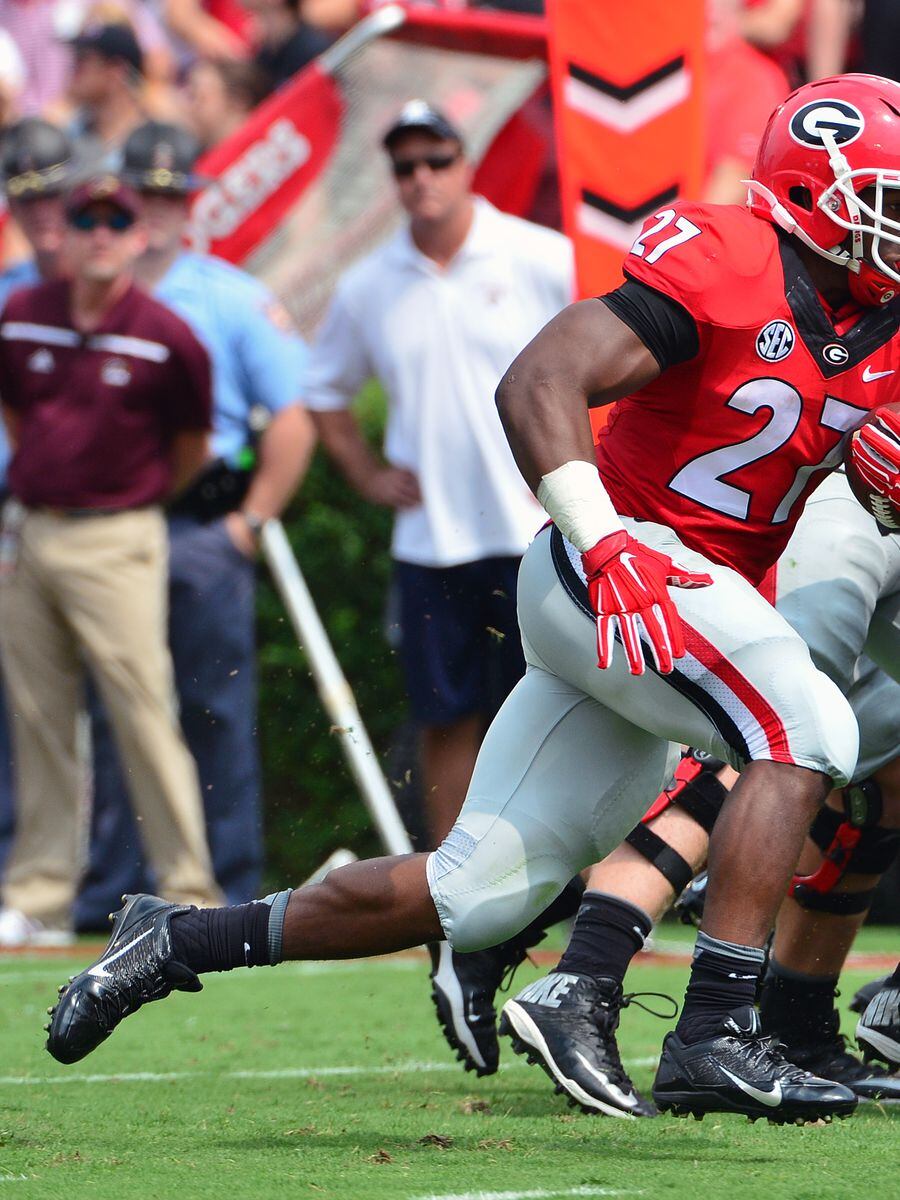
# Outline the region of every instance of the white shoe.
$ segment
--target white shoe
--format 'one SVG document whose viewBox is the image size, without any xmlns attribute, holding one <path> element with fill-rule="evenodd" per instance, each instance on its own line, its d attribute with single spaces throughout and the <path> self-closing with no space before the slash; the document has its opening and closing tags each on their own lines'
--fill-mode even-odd
<svg viewBox="0 0 900 1200">
<path fill-rule="evenodd" d="M 3 907 L 0 911 L 0 948 L 7 949 L 34 947 L 61 947 L 73 945 L 75 941 L 74 934 L 69 930 L 45 927 L 41 922 L 13 908 Z"/>
</svg>

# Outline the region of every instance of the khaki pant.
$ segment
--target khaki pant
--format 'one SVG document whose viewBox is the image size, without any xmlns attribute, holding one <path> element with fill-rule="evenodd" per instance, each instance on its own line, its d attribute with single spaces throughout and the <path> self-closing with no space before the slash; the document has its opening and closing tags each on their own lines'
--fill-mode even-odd
<svg viewBox="0 0 900 1200">
<path fill-rule="evenodd" d="M 54 927 L 66 927 L 82 869 L 80 805 L 82 774 L 77 735 L 79 713 L 83 710 L 83 666 L 89 667 L 111 720 L 146 851 L 162 894 L 173 901 L 207 904 L 223 902 L 212 873 L 196 769 L 177 722 L 170 654 L 167 645 L 167 539 L 164 519 L 158 509 L 142 509 L 110 515 L 71 516 L 47 510 L 32 510 L 24 517 L 16 566 L 0 579 L 0 646 L 12 726 L 17 795 L 16 835 L 3 882 L 3 903 Z"/>
</svg>

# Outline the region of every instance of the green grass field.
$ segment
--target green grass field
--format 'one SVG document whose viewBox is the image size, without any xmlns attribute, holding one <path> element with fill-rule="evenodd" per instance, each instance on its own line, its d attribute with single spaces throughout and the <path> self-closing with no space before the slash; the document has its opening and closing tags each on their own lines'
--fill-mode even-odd
<svg viewBox="0 0 900 1200">
<path fill-rule="evenodd" d="M 73 1068 L 59 1067 L 43 1050 L 42 1024 L 58 983 L 87 960 L 84 952 L 73 958 L 5 956 L 1 960 L 0 1197 L 168 1200 L 173 1197 L 325 1197 L 382 1200 L 536 1200 L 603 1195 L 782 1200 L 851 1200 L 896 1194 L 900 1115 L 869 1104 L 851 1119 L 825 1127 L 777 1128 L 735 1117 L 631 1122 L 575 1114 L 551 1091 L 545 1075 L 505 1049 L 500 1073 L 484 1081 L 465 1074 L 451 1058 L 432 1016 L 424 959 L 410 956 L 343 964 L 300 964 L 207 977 L 204 995 L 176 995 L 130 1018 L 97 1053 Z M 638 1084 L 648 1088 L 665 1024 L 632 1007 L 626 1012 L 620 1045 Z M 628 988 L 681 993 L 687 965 L 660 965 L 645 957 L 629 974 Z M 898 930 L 866 930 L 859 949 L 897 955 Z M 845 1001 L 874 971 L 852 969 L 841 982 Z M 538 973 L 527 963 L 516 977 L 516 989 Z M 665 926 L 663 938 L 684 936 Z"/>
</svg>

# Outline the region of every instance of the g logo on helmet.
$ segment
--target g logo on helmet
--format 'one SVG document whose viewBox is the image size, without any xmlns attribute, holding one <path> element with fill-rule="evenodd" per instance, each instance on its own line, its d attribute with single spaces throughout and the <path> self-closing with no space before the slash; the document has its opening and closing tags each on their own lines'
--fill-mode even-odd
<svg viewBox="0 0 900 1200">
<path fill-rule="evenodd" d="M 865 127 L 863 115 L 855 106 L 845 101 L 836 99 L 822 99 L 804 105 L 792 117 L 789 127 L 791 138 L 802 145 L 817 149 L 825 149 L 821 131 L 826 130 L 830 132 L 838 146 L 848 145 L 861 135 Z"/>
</svg>

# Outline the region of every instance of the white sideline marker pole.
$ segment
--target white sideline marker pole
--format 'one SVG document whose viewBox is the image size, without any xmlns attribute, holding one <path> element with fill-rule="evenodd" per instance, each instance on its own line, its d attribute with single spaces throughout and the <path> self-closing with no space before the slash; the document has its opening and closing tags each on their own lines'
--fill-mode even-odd
<svg viewBox="0 0 900 1200">
<path fill-rule="evenodd" d="M 386 850 L 391 854 L 409 854 L 413 848 L 362 721 L 351 690 L 337 659 L 281 522 L 275 518 L 267 520 L 261 531 L 262 551 L 301 646 L 305 652 L 324 708 L 341 740 L 342 748 L 360 792 Z"/>
</svg>

